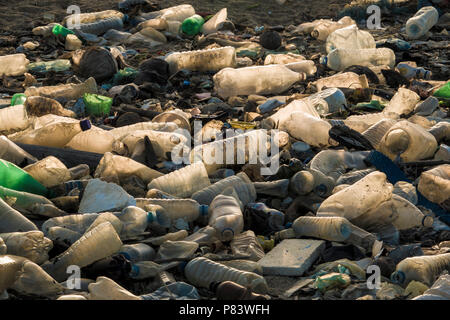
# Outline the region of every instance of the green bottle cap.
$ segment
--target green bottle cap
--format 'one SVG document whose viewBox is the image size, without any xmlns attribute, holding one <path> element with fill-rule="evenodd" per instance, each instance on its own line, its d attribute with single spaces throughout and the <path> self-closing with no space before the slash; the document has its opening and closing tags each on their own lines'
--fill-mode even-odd
<svg viewBox="0 0 450 320">
<path fill-rule="evenodd" d="M 19 105 L 23 105 L 25 102 L 27 98 L 25 94 L 21 93 L 18 93 L 14 94 L 11 100 L 11 106 Z"/>
<path fill-rule="evenodd" d="M 66 28 L 59 24 L 58 24 L 53 27 L 52 32 L 55 35 L 63 35 L 61 36 L 65 37 L 69 34 L 73 34 L 75 33 L 71 30 Z"/>
</svg>

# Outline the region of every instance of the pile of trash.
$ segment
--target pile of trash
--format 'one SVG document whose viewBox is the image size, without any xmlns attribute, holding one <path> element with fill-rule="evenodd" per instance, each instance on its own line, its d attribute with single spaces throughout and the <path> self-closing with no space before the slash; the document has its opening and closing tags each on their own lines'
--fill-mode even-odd
<svg viewBox="0 0 450 320">
<path fill-rule="evenodd" d="M 226 300 L 450 299 L 450 149 L 449 14 L 431 5 L 395 18 L 403 24 L 370 31 L 347 14 L 338 20 L 321 19 L 294 26 L 256 26 L 253 30 L 237 28 L 228 17 L 226 7 L 213 15 L 203 14 L 188 4 L 163 9 L 152 7 L 146 1 L 124 0 L 115 9 L 67 16 L 63 21 L 34 28 L 30 36 L 22 37 L 15 53 L 0 56 L 0 295 L 1 299 L 113 300 L 210 299 Z"/>
</svg>

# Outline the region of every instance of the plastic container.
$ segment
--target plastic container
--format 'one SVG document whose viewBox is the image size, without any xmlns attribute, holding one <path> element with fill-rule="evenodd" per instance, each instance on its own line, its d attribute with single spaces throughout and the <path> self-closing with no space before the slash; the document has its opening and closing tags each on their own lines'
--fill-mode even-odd
<svg viewBox="0 0 450 320">
<path fill-rule="evenodd" d="M 293 223 L 292 227 L 295 233 L 299 237 L 312 237 L 326 240 L 331 241 L 342 242 L 346 240 L 350 235 L 352 230 L 352 226 L 347 219 L 340 217 L 314 217 L 304 216 L 296 219 Z"/>
<path fill-rule="evenodd" d="M 318 195 L 322 197 L 326 197 L 330 195 L 332 191 L 335 186 L 335 182 L 333 178 L 328 176 L 317 170 L 313 169 L 298 171 L 290 180 L 291 189 L 299 195 L 305 195 L 311 192 L 314 192 Z"/>
<path fill-rule="evenodd" d="M 190 197 L 196 190 L 200 190 L 210 185 L 210 181 L 205 167 L 202 162 L 195 163 L 153 180 L 148 185 L 148 189 L 155 188 L 181 198 L 186 197 Z"/>
<path fill-rule="evenodd" d="M 34 163 L 38 160 L 11 141 L 5 136 L 0 136 L 0 158 L 7 161 L 15 164 L 16 165 L 25 165 Z"/>
<path fill-rule="evenodd" d="M 378 150 L 388 157 L 393 160 L 398 156 L 400 156 L 401 160 L 405 162 L 415 161 L 430 158 L 432 158 L 438 147 L 437 142 L 434 136 L 428 132 L 422 127 L 406 120 L 402 120 L 393 125 L 384 136 L 380 143 Z"/>
<path fill-rule="evenodd" d="M 26 112 L 26 108 L 22 105 L 18 105 L 9 107 L 0 109 L 0 131 L 17 130 L 22 130 L 26 129 L 29 125 L 29 120 L 28 116 Z"/>
<path fill-rule="evenodd" d="M 109 222 L 105 222 L 85 234 L 70 247 L 70 248 L 47 263 L 43 265 L 44 270 L 48 271 L 57 281 L 64 281 L 69 276 L 66 272 L 67 267 L 70 265 L 76 265 L 82 268 L 92 263 L 115 253 L 122 247 L 122 242 L 119 237 L 114 228 Z"/>
<path fill-rule="evenodd" d="M 231 186 L 235 189 L 243 205 L 245 205 L 256 200 L 256 192 L 254 186 L 252 182 L 244 172 L 240 172 L 239 174 L 228 177 L 221 180 L 194 193 L 191 198 L 195 200 L 200 204 L 209 205 L 217 195 L 224 191 L 227 188 Z"/>
<path fill-rule="evenodd" d="M 188 222 L 192 222 L 198 219 L 199 217 L 206 216 L 208 212 L 208 205 L 201 205 L 193 199 L 160 199 L 136 198 L 137 206 L 145 209 L 149 205 L 155 205 L 160 206 L 164 209 L 166 216 L 170 218 L 171 221 L 175 221 L 179 219 L 184 219 Z"/>
<path fill-rule="evenodd" d="M 439 254 L 430 256 L 421 256 L 406 258 L 397 265 L 396 270 L 391 276 L 392 281 L 404 287 L 405 287 L 413 280 L 421 282 L 429 286 L 431 286 L 440 273 L 450 267 L 450 253 L 443 254 Z"/>
<path fill-rule="evenodd" d="M 192 36 L 193 36 L 199 33 L 205 21 L 202 17 L 196 14 L 184 20 L 181 26 L 181 30 L 186 34 Z"/>
<path fill-rule="evenodd" d="M 112 98 L 107 97 L 96 94 L 85 93 L 83 96 L 83 100 L 86 107 L 86 110 L 89 115 L 98 116 L 102 116 L 109 115 L 113 100 L 112 99 Z"/>
<path fill-rule="evenodd" d="M 350 185 L 358 181 L 376 170 L 377 169 L 371 168 L 368 169 L 360 170 L 353 170 L 346 173 L 340 176 L 336 181 L 336 185 Z"/>
<path fill-rule="evenodd" d="M 333 50 L 338 48 L 347 49 L 367 49 L 376 48 L 376 44 L 374 39 L 372 35 L 367 31 L 359 30 L 356 25 L 352 25 L 347 27 L 339 29 L 333 32 L 327 37 L 326 42 L 326 52 L 329 53 Z"/>
<path fill-rule="evenodd" d="M 252 230 L 248 230 L 234 237 L 230 244 L 231 250 L 233 255 L 238 256 L 249 256 L 248 260 L 254 261 L 256 262 L 263 258 L 265 254 L 263 249 L 256 238 L 255 234 Z"/>
<path fill-rule="evenodd" d="M 214 198 L 209 208 L 209 225 L 214 227 L 216 229 L 218 237 L 221 241 L 228 241 L 232 240 L 234 236 L 239 234 L 243 231 L 244 223 L 243 215 L 238 201 L 232 196 L 227 196 L 220 194 Z"/>
<path fill-rule="evenodd" d="M 67 229 L 76 232 L 80 234 L 84 234 L 89 227 L 97 218 L 100 215 L 96 213 L 91 213 L 89 214 L 75 214 L 64 216 L 51 218 L 45 221 L 42 225 L 41 229 L 44 233 L 45 236 L 49 236 L 49 229 L 55 227 L 59 227 Z"/>
<path fill-rule="evenodd" d="M 76 242 L 76 241 L 82 237 L 82 233 L 79 233 L 63 227 L 56 226 L 54 227 L 50 227 L 47 232 L 47 236 L 50 240 L 55 241 L 60 241 L 69 245 L 71 245 Z"/>
<path fill-rule="evenodd" d="M 317 98 L 325 100 L 327 102 L 328 106 L 326 113 L 333 113 L 343 111 L 345 111 L 347 106 L 347 101 L 344 93 L 340 89 L 336 88 L 329 88 L 314 94 L 308 97 L 310 99 L 315 99 Z M 317 112 L 321 115 L 325 114 L 325 110 L 321 112 L 320 108 Z"/>
<path fill-rule="evenodd" d="M 175 21 L 182 22 L 186 19 L 194 15 L 195 14 L 195 10 L 192 5 L 188 4 L 184 4 L 172 7 L 171 7 L 157 11 L 145 13 L 141 15 L 144 19 L 149 20 L 147 19 L 162 18 L 168 21 Z"/>
<path fill-rule="evenodd" d="M 161 244 L 157 253 L 156 258 L 157 261 L 168 261 L 173 260 L 186 259 L 191 258 L 198 248 L 199 244 L 195 242 L 187 241 L 184 240 L 180 241 L 174 241 L 168 240 Z"/>
<path fill-rule="evenodd" d="M 410 183 L 403 181 L 398 181 L 398 182 L 394 184 L 394 188 L 393 193 L 407 200 L 413 204 L 416 205 L 418 202 L 418 197 L 416 189 L 416 187 Z"/>
<path fill-rule="evenodd" d="M 395 52 L 388 48 L 372 48 L 370 49 L 336 49 L 330 52 L 327 57 L 324 58 L 323 62 L 326 63 L 329 68 L 336 71 L 341 71 L 353 65 L 357 65 L 369 67 L 370 66 L 388 66 L 392 69 L 395 65 Z"/>
<path fill-rule="evenodd" d="M 193 51 L 175 52 L 171 53 L 166 56 L 165 60 L 169 65 L 170 72 L 173 74 L 180 70 L 184 69 L 194 71 L 219 71 L 228 67 L 234 68 L 236 64 L 236 55 L 234 47 L 227 46 L 225 47 Z"/>
<path fill-rule="evenodd" d="M 419 95 L 413 91 L 405 88 L 399 88 L 399 89 L 386 107 L 384 108 L 383 113 L 395 113 L 399 115 L 406 115 L 412 112 L 417 104 L 421 99 Z"/>
<path fill-rule="evenodd" d="M 108 131 L 95 127 L 87 131 L 81 132 L 74 136 L 65 146 L 72 149 L 77 150 L 96 153 L 103 154 L 107 152 L 111 152 L 124 153 L 125 151 L 123 144 L 119 141 L 116 141 L 113 135 Z"/>
<path fill-rule="evenodd" d="M 78 84 L 62 84 L 54 86 L 33 87 L 29 87 L 25 90 L 25 94 L 27 97 L 34 96 L 43 96 L 51 98 L 58 98 L 56 97 L 64 98 L 68 100 L 76 100 L 82 97 L 86 93 L 97 93 L 97 84 L 94 78 L 90 76 L 85 82 Z"/>
<path fill-rule="evenodd" d="M 57 101 L 53 99 L 48 98 L 39 96 L 32 96 L 27 98 L 24 104 L 26 111 L 29 116 L 35 116 L 40 117 L 49 114 L 59 115 L 59 116 L 76 118 L 76 114 L 72 110 L 64 109 L 61 104 Z"/>
<path fill-rule="evenodd" d="M 284 198 L 288 196 L 289 180 L 290 179 L 282 179 L 280 180 L 264 182 L 253 182 L 253 184 L 255 188 L 257 194 L 260 195 L 272 196 L 280 198 Z"/>
<path fill-rule="evenodd" d="M 20 54 L 14 54 L 10 55 L 0 56 L 0 76 L 19 76 L 24 74 L 27 70 L 27 65 L 31 62 L 27 59 L 25 54 L 18 53 Z"/>
<path fill-rule="evenodd" d="M 407 36 L 411 39 L 417 39 L 425 35 L 438 21 L 439 17 L 439 13 L 435 7 L 431 6 L 427 6 L 421 8 L 417 13 L 406 22 L 406 32 Z"/>
<path fill-rule="evenodd" d="M 270 208 L 263 203 L 259 202 L 257 203 L 251 203 L 247 204 L 246 208 L 247 212 L 245 215 L 245 220 L 250 230 L 254 230 L 257 234 L 261 234 L 266 235 L 284 229 L 285 219 L 285 215 L 280 211 Z"/>
<path fill-rule="evenodd" d="M 27 68 L 29 72 L 41 73 L 52 72 L 61 72 L 70 70 L 71 66 L 70 60 L 66 59 L 56 59 L 58 60 L 37 62 L 28 64 Z"/>
<path fill-rule="evenodd" d="M 217 240 L 216 233 L 216 229 L 210 226 L 206 226 L 206 227 L 201 228 L 187 237 L 187 231 L 184 240 L 189 241 L 193 241 L 199 243 L 200 246 L 205 245 L 209 245 L 215 241 Z"/>
<path fill-rule="evenodd" d="M 262 128 L 269 129 L 273 129 L 278 128 L 283 125 L 286 120 L 289 119 L 291 114 L 295 112 L 303 112 L 317 118 L 321 118 L 319 114 L 316 107 L 318 105 L 322 105 L 326 108 L 328 108 L 326 101 L 318 99 L 303 99 L 299 100 L 295 100 L 290 103 L 276 112 L 272 115 L 261 121 Z"/>
<path fill-rule="evenodd" d="M 109 30 L 113 29 L 118 30 L 122 30 L 123 28 L 123 18 L 117 17 L 111 17 L 103 19 L 94 22 L 86 23 L 81 23 L 79 26 L 79 30 L 84 33 L 92 34 L 97 35 L 102 35 Z"/>
<path fill-rule="evenodd" d="M 134 263 L 142 261 L 146 261 L 153 260 L 155 256 L 155 250 L 151 247 L 150 246 L 143 243 L 138 243 L 134 244 L 128 245 L 123 245 L 120 249 L 118 253 L 124 255 L 127 259 Z"/>
<path fill-rule="evenodd" d="M 326 40 L 331 33 L 339 29 L 341 29 L 351 25 L 356 25 L 355 21 L 348 16 L 345 16 L 338 21 L 336 22 L 328 20 L 323 20 L 321 21 L 319 20 L 311 32 L 311 36 L 319 40 L 324 41 Z"/>
<path fill-rule="evenodd" d="M 392 119 L 382 119 L 369 127 L 369 128 L 365 130 L 362 134 L 371 144 L 375 149 L 378 149 L 380 143 L 384 136 L 389 130 L 397 121 Z"/>
<path fill-rule="evenodd" d="M 288 53 L 284 54 L 269 54 L 265 57 L 264 64 L 264 65 L 277 64 L 287 65 L 287 64 L 299 62 L 303 62 L 305 61 L 305 57 L 304 56 L 292 53 Z"/>
<path fill-rule="evenodd" d="M 0 238 L 2 238 L 5 243 L 7 247 L 7 253 L 13 255 L 24 257 L 37 264 L 41 264 L 48 260 L 48 252 L 53 248 L 53 244 L 51 240 L 44 237 L 44 234 L 40 231 L 35 231 L 21 232 L 5 233 L 1 233 Z"/>
<path fill-rule="evenodd" d="M 258 293 L 266 293 L 268 290 L 267 283 L 263 277 L 254 273 L 247 272 L 228 267 L 224 265 L 202 257 L 198 257 L 190 261 L 186 266 L 184 272 L 189 282 L 196 286 L 199 286 L 208 289 L 213 282 L 232 281 L 247 287 L 249 287 L 254 291 Z"/>
<path fill-rule="evenodd" d="M 0 159 L 0 185 L 4 187 L 18 191 L 23 191 L 45 196 L 47 196 L 48 192 L 47 188 L 46 188 L 32 177 L 32 176 L 12 163 Z"/>
<path fill-rule="evenodd" d="M 399 63 L 396 67 L 400 74 L 404 76 L 405 78 L 410 79 L 416 78 L 417 79 L 424 79 L 428 80 L 431 79 L 432 73 L 432 72 L 420 67 L 416 68 L 413 67 L 405 63 Z"/>
<path fill-rule="evenodd" d="M 253 66 L 236 69 L 228 68 L 223 69 L 214 75 L 213 80 L 218 93 L 223 99 L 232 96 L 258 94 L 258 95 L 277 94 L 281 93 L 289 89 L 295 83 L 306 79 L 306 74 L 295 72 L 283 65 L 268 65 L 266 66 Z"/>
<path fill-rule="evenodd" d="M 45 187 L 50 188 L 68 181 L 71 180 L 71 176 L 70 172 L 64 164 L 57 158 L 53 156 L 49 156 L 41 160 L 22 169 L 27 172 L 35 179 Z"/>
</svg>

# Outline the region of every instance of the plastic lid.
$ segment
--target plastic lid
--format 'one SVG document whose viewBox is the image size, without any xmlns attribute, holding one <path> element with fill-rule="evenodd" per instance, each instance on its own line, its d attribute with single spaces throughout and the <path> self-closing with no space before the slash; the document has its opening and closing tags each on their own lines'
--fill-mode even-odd
<svg viewBox="0 0 450 320">
<path fill-rule="evenodd" d="M 152 212 L 148 212 L 147 215 L 147 222 L 150 224 L 155 221 L 155 217 L 156 213 Z"/>
<path fill-rule="evenodd" d="M 210 206 L 206 205 L 203 204 L 199 206 L 200 214 L 200 216 L 206 216 L 208 215 L 208 211 L 209 207 Z"/>
<path fill-rule="evenodd" d="M 394 283 L 401 284 L 405 282 L 406 277 L 403 271 L 395 271 L 391 276 L 391 281 L 393 281 Z"/>
<path fill-rule="evenodd" d="M 326 56 L 324 56 L 320 58 L 320 63 L 324 65 L 327 65 L 328 61 L 328 57 Z"/>
<path fill-rule="evenodd" d="M 222 238 L 225 242 L 226 241 L 233 239 L 234 235 L 234 231 L 230 228 L 226 228 L 221 232 Z"/>
<path fill-rule="evenodd" d="M 133 265 L 132 266 L 132 270 L 131 268 L 130 274 L 131 276 L 135 276 L 139 275 L 140 271 L 140 270 L 139 266 Z"/>
<path fill-rule="evenodd" d="M 80 126 L 83 132 L 84 131 L 91 129 L 92 126 L 90 121 L 87 119 L 83 120 L 80 121 Z"/>
<path fill-rule="evenodd" d="M 127 260 L 131 260 L 131 255 L 130 257 L 129 253 L 125 252 L 118 252 L 118 254 L 120 254 L 124 256 Z"/>
</svg>

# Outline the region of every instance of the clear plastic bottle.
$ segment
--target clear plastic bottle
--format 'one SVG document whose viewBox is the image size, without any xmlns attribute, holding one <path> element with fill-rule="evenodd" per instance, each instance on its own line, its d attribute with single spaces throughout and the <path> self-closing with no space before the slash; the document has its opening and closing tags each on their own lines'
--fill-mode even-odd
<svg viewBox="0 0 450 320">
<path fill-rule="evenodd" d="M 24 216 L 18 211 L 10 207 L 4 200 L 0 198 L 0 219 L 2 222 L 0 225 L 0 233 L 17 232 L 22 232 L 38 230 L 35 224 L 28 219 Z"/>
<path fill-rule="evenodd" d="M 142 300 L 141 298 L 133 294 L 112 280 L 106 277 L 102 276 L 97 278 L 95 283 L 91 283 L 88 287 L 89 291 L 89 300 Z"/>
<path fill-rule="evenodd" d="M 415 280 L 424 283 L 429 286 L 433 284 L 435 280 L 441 273 L 443 271 L 450 268 L 450 253 L 443 254 L 439 254 L 430 256 L 419 256 L 407 258 L 403 260 L 397 265 L 396 270 L 391 276 L 392 281 L 405 287 L 410 283 L 408 282 Z"/>
<path fill-rule="evenodd" d="M 82 237 L 82 234 L 64 227 L 54 226 L 56 227 L 52 227 L 48 228 L 47 235 L 48 238 L 53 241 L 60 241 L 67 244 L 71 245 L 76 242 L 76 241 Z"/>
<path fill-rule="evenodd" d="M 438 148 L 437 142 L 434 136 L 428 132 L 422 127 L 406 120 L 402 120 L 393 125 L 384 136 L 380 143 L 378 150 L 387 156 L 392 160 L 395 160 L 397 156 L 400 156 L 401 160 L 405 162 L 408 162 L 425 159 L 433 157 L 434 154 Z"/>
<path fill-rule="evenodd" d="M 254 232 L 252 230 L 248 230 L 235 236 L 231 242 L 230 245 L 233 255 L 240 256 L 249 256 L 249 260 L 256 262 L 263 258 L 265 254 L 263 249 L 259 243 Z"/>
<path fill-rule="evenodd" d="M 191 258 L 198 248 L 199 244 L 195 242 L 182 240 L 180 241 L 175 241 L 167 240 L 160 245 L 155 260 L 158 261 L 167 261 L 177 259 L 186 259 Z"/>
<path fill-rule="evenodd" d="M 70 117 L 75 118 L 76 114 L 73 111 L 63 108 L 61 104 L 56 100 L 40 96 L 31 96 L 26 98 L 24 105 L 26 109 L 27 114 L 30 116 L 42 116 L 48 114 L 53 114 L 66 117 Z"/>
<path fill-rule="evenodd" d="M 202 33 L 206 35 L 217 32 L 218 26 L 223 22 L 227 20 L 227 8 L 223 8 L 207 21 L 202 27 Z"/>
<path fill-rule="evenodd" d="M 57 281 L 64 281 L 69 276 L 66 272 L 67 267 L 71 265 L 76 265 L 82 268 L 92 263 L 115 253 L 122 247 L 122 242 L 119 237 L 114 228 L 108 221 L 99 225 L 85 234 L 70 247 L 70 248 L 47 263 L 43 265 L 44 270 L 48 271 Z"/>
<path fill-rule="evenodd" d="M 286 53 L 288 54 L 271 54 L 267 55 L 264 61 L 264 65 L 276 64 L 280 64 L 285 65 L 291 63 L 300 62 L 305 61 L 305 57 L 301 55 L 290 53 Z"/>
<path fill-rule="evenodd" d="M 39 73 L 45 73 L 51 71 L 56 72 L 60 72 L 70 70 L 71 66 L 70 60 L 66 59 L 56 59 L 58 60 L 47 61 L 43 61 L 31 63 L 28 64 L 27 69 L 29 71 Z"/>
<path fill-rule="evenodd" d="M 66 182 L 71 180 L 71 176 L 70 172 L 64 164 L 57 158 L 53 156 L 49 156 L 41 160 L 24 168 L 25 171 L 27 172 L 35 179 L 46 187 L 49 188 Z"/>
<path fill-rule="evenodd" d="M 124 255 L 127 259 L 134 263 L 136 262 L 153 260 L 155 257 L 155 250 L 151 247 L 150 246 L 143 243 L 135 243 L 137 244 L 124 245 L 120 248 L 119 253 L 120 254 Z"/>
<path fill-rule="evenodd" d="M 423 7 L 412 17 L 406 22 L 406 30 L 407 36 L 411 39 L 417 39 L 423 36 L 438 22 L 439 16 L 439 12 L 432 6 L 426 6 L 428 7 Z"/>
<path fill-rule="evenodd" d="M 316 105 L 321 104 L 325 107 L 329 108 L 325 100 L 318 101 L 311 99 L 302 99 L 300 100 L 295 100 L 290 103 L 262 121 L 261 124 L 262 128 L 268 129 L 272 129 L 279 128 L 290 116 L 294 112 L 303 112 L 317 118 L 321 118 L 315 107 Z"/>
<path fill-rule="evenodd" d="M 347 106 L 347 103 L 345 95 L 340 89 L 336 88 L 328 88 L 312 95 L 307 98 L 310 99 L 314 99 L 318 98 L 326 101 L 328 105 L 326 112 L 329 113 L 333 113 L 341 111 L 344 111 Z M 319 114 L 322 115 L 326 113 L 318 110 Z"/>
<path fill-rule="evenodd" d="M 292 227 L 294 231 L 298 237 L 312 237 L 326 240 L 331 241 L 343 242 L 350 236 L 352 227 L 348 220 L 344 218 L 340 217 L 315 217 L 303 216 L 296 219 L 293 223 Z"/>
<path fill-rule="evenodd" d="M 55 98 L 59 97 L 68 99 L 69 100 L 76 100 L 82 97 L 86 93 L 90 93 L 97 94 L 97 84 L 94 78 L 90 76 L 85 82 L 78 84 L 62 84 L 54 86 L 33 87 L 28 87 L 24 92 L 27 97 L 34 96 L 43 96 L 51 98 Z"/>
<path fill-rule="evenodd" d="M 68 22 L 72 24 L 72 25 L 78 22 L 82 24 L 85 23 L 90 23 L 95 22 L 99 20 L 110 18 L 118 18 L 123 19 L 125 15 L 121 12 L 116 10 L 105 10 L 103 11 L 93 12 L 77 14 L 74 14 L 66 16 L 62 21 L 64 25 L 68 25 Z"/>
<path fill-rule="evenodd" d="M 122 222 L 122 230 L 120 234 L 121 239 L 133 238 L 134 237 L 143 234 L 147 228 L 149 224 L 153 218 L 153 212 L 148 212 L 140 208 L 133 206 L 128 206 L 120 212 L 113 214 Z"/>
<path fill-rule="evenodd" d="M 282 179 L 280 180 L 264 182 L 253 182 L 253 184 L 255 188 L 257 194 L 263 195 L 267 195 L 276 197 L 280 198 L 284 198 L 288 196 L 289 180 L 290 179 Z"/>
<path fill-rule="evenodd" d="M 30 125 L 29 118 L 26 112 L 26 108 L 22 105 L 18 105 L 9 107 L 0 109 L 0 131 L 17 130 L 24 130 Z"/>
<path fill-rule="evenodd" d="M 234 47 L 227 46 L 225 47 L 193 51 L 177 52 L 171 53 L 164 59 L 169 65 L 170 71 L 172 74 L 182 69 L 185 69 L 195 71 L 218 71 L 229 67 L 234 68 L 236 64 L 236 55 Z"/>
<path fill-rule="evenodd" d="M 30 61 L 27 58 L 25 54 L 18 53 L 20 54 L 14 54 L 10 55 L 0 56 L 0 76 L 18 76 L 22 75 L 27 71 L 27 67 Z"/>
<path fill-rule="evenodd" d="M 401 115 L 406 115 L 412 112 L 417 104 L 421 99 L 419 95 L 413 91 L 405 88 L 399 88 L 397 92 L 386 107 L 384 108 L 383 113 L 395 113 Z"/>
<path fill-rule="evenodd" d="M 19 147 L 5 136 L 0 136 L 0 158 L 7 161 L 16 164 L 14 165 L 19 165 L 35 163 L 38 159 L 33 156 Z"/>
<path fill-rule="evenodd" d="M 163 244 L 164 242 L 169 241 L 179 241 L 183 240 L 190 241 L 194 241 L 192 240 L 187 238 L 188 234 L 188 231 L 184 230 L 180 230 L 172 233 L 168 233 L 164 235 L 157 237 L 150 238 L 146 239 L 146 243 L 149 243 L 154 246 L 159 246 Z"/>
<path fill-rule="evenodd" d="M 0 236 L 4 241 L 7 247 L 7 253 L 18 256 L 24 257 L 37 264 L 42 264 L 49 259 L 48 253 L 53 247 L 52 241 L 44 236 L 43 232 L 35 230 L 37 231 L 5 233 L 0 234 Z"/>
<path fill-rule="evenodd" d="M 200 190 L 210 185 L 210 181 L 205 166 L 202 162 L 197 162 L 153 180 L 148 184 L 148 189 L 156 188 L 163 191 L 180 198 L 186 197 L 190 197 L 196 190 Z"/>
<path fill-rule="evenodd" d="M 165 122 L 167 123 L 159 122 L 141 122 L 136 124 L 115 128 L 108 132 L 113 135 L 115 139 L 120 140 L 124 138 L 127 135 L 136 131 L 145 130 L 150 130 L 168 132 L 172 132 L 178 129 L 178 127 L 175 123 L 171 122 Z"/>
<path fill-rule="evenodd" d="M 329 21 L 325 20 L 318 23 L 311 32 L 311 36 L 319 40 L 324 41 L 327 39 L 330 34 L 336 30 L 344 28 L 351 25 L 355 25 L 356 23 L 355 21 L 348 16 L 345 16 L 336 22 L 333 21 Z"/>
<path fill-rule="evenodd" d="M 394 51 L 388 48 L 374 48 L 370 49 L 336 49 L 330 52 L 327 57 L 324 58 L 324 63 L 326 63 L 329 68 L 336 71 L 342 71 L 348 67 L 354 65 L 367 66 L 378 66 L 385 65 L 391 68 L 395 67 L 395 55 Z"/>
<path fill-rule="evenodd" d="M 195 200 L 200 204 L 208 205 L 212 202 L 215 197 L 227 188 L 231 186 L 235 189 L 243 205 L 245 205 L 250 202 L 254 202 L 256 199 L 256 193 L 254 185 L 245 173 L 241 171 L 241 173 L 223 179 L 194 193 L 191 198 Z"/>
<path fill-rule="evenodd" d="M 89 227 L 97 218 L 100 215 L 96 213 L 92 213 L 88 214 L 76 214 L 59 217 L 50 218 L 43 223 L 41 229 L 44 233 L 45 236 L 49 236 L 49 232 L 50 228 L 55 227 L 60 227 L 68 229 L 81 234 L 84 234 Z"/>
<path fill-rule="evenodd" d="M 359 75 L 353 72 L 346 72 L 342 73 L 338 73 L 332 76 L 326 77 L 321 78 L 312 83 L 316 87 L 319 92 L 325 87 L 330 88 L 337 87 L 341 87 L 353 89 L 362 88 L 367 88 L 368 84 L 367 79 L 365 75 Z"/>
<path fill-rule="evenodd" d="M 221 241 L 228 241 L 232 240 L 234 236 L 239 234 L 243 231 L 244 223 L 243 215 L 238 201 L 232 196 L 227 196 L 220 194 L 214 198 L 209 208 L 209 225 L 215 228 L 218 236 Z"/>
<path fill-rule="evenodd" d="M 326 52 L 329 53 L 333 50 L 338 48 L 347 49 L 367 49 L 376 48 L 376 44 L 374 39 L 372 35 L 367 31 L 359 30 L 356 25 L 352 25 L 347 27 L 336 30 L 330 34 L 326 40 Z"/>
<path fill-rule="evenodd" d="M 310 60 L 303 60 L 305 61 L 294 62 L 285 64 L 285 66 L 291 70 L 292 71 L 299 73 L 304 73 L 308 76 L 312 76 L 313 75 L 317 72 L 317 68 L 315 65 L 314 61 Z"/>
<path fill-rule="evenodd" d="M 200 247 L 202 245 L 208 245 L 212 243 L 216 240 L 217 240 L 216 233 L 216 229 L 210 226 L 206 226 L 202 228 L 201 228 L 195 232 L 188 236 L 184 238 L 187 241 L 193 241 L 199 243 Z M 187 236 L 187 231 L 186 234 Z"/>
<path fill-rule="evenodd" d="M 244 286 L 249 287 L 254 291 L 258 293 L 266 293 L 268 290 L 267 283 L 263 277 L 254 273 L 247 272 L 228 267 L 224 265 L 202 257 L 198 257 L 190 261 L 186 266 L 184 272 L 189 282 L 196 286 L 199 286 L 208 289 L 213 282 L 233 281 Z"/>
<path fill-rule="evenodd" d="M 145 19 L 163 18 L 167 21 L 177 21 L 182 22 L 186 19 L 194 15 L 195 15 L 195 10 L 193 6 L 189 4 L 185 4 L 171 7 L 157 11 L 142 14 L 141 16 Z"/>
<path fill-rule="evenodd" d="M 118 30 L 122 30 L 123 28 L 123 19 L 119 17 L 111 17 L 103 19 L 93 22 L 85 23 L 81 23 L 78 30 L 84 33 L 92 34 L 97 35 L 101 35 L 108 31 L 109 30 L 113 29 Z"/>
<path fill-rule="evenodd" d="M 102 154 L 113 151 L 120 152 L 123 150 L 123 144 L 115 140 L 114 136 L 108 131 L 98 128 L 94 127 L 89 130 L 76 134 L 65 146 L 72 149 L 77 150 L 96 153 Z"/>
<path fill-rule="evenodd" d="M 418 186 L 418 190 L 429 200 L 435 203 L 441 204 L 446 201 L 450 198 L 450 186 L 449 182 L 450 178 L 450 164 L 444 164 L 431 169 L 424 172 L 420 175 Z"/>
<path fill-rule="evenodd" d="M 398 182 L 394 184 L 394 188 L 393 193 L 404 198 L 413 204 L 416 205 L 418 201 L 418 197 L 416 189 L 416 187 L 410 183 L 409 183 L 405 181 L 398 181 Z"/>
<path fill-rule="evenodd" d="M 268 65 L 266 66 L 253 66 L 236 69 L 228 68 L 223 69 L 214 75 L 213 80 L 218 93 L 223 99 L 232 96 L 258 94 L 258 95 L 271 94 L 279 94 L 289 89 L 295 83 L 306 79 L 306 74 L 295 72 L 283 65 Z"/>
<path fill-rule="evenodd" d="M 420 68 L 415 68 L 405 63 L 399 63 L 396 67 L 400 74 L 410 80 L 411 79 L 415 78 L 419 79 L 423 79 L 430 80 L 432 75 L 431 71 L 425 70 L 424 68 L 418 67 Z"/>
<path fill-rule="evenodd" d="M 313 169 L 298 171 L 290 180 L 291 185 L 291 189 L 295 191 L 299 195 L 305 195 L 313 191 L 320 196 L 325 197 L 329 196 L 335 186 L 335 182 L 333 178 L 328 176 L 317 170 Z"/>
</svg>

